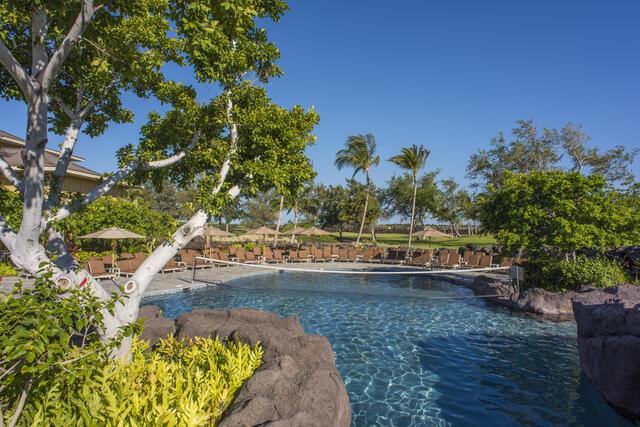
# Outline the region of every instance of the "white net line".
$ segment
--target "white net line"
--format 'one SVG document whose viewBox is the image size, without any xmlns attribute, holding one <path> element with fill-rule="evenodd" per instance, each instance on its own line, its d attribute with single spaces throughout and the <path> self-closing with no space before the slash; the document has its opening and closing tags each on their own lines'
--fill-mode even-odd
<svg viewBox="0 0 640 427">
<path fill-rule="evenodd" d="M 237 262 L 204 257 L 194 257 L 194 264 L 196 259 L 200 259 L 217 263 L 222 263 L 230 265 L 237 265 L 258 268 L 285 271 L 306 272 L 330 274 L 342 274 L 365 275 L 424 275 L 442 273 L 464 273 L 471 272 L 492 271 L 509 269 L 511 267 L 489 267 L 481 268 L 459 269 L 426 270 L 396 271 L 381 271 L 359 270 L 331 270 L 321 269 L 299 268 L 292 268 L 288 267 Z M 195 267 L 194 269 L 194 277 L 195 275 Z"/>
</svg>

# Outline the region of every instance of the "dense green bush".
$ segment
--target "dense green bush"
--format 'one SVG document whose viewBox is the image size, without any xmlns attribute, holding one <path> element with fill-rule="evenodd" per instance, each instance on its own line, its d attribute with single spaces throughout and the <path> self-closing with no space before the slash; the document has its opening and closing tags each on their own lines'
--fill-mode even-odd
<svg viewBox="0 0 640 427">
<path fill-rule="evenodd" d="M 119 227 L 145 236 L 147 240 L 139 239 L 125 239 L 118 242 L 118 247 L 125 252 L 148 251 L 148 244 L 156 244 L 170 236 L 180 224 L 176 220 L 166 213 L 158 212 L 150 208 L 148 203 L 140 199 L 129 201 L 123 199 L 110 197 L 102 197 L 63 220 L 59 225 L 67 240 L 74 245 L 94 249 L 111 246 L 111 242 L 107 240 L 85 239 L 80 239 L 79 236 L 110 227 Z"/>
<path fill-rule="evenodd" d="M 110 310 L 119 301 L 115 294 L 110 301 L 98 301 L 84 286 L 63 289 L 52 283 L 50 270 L 43 277 L 35 280 L 34 289 L 23 289 L 19 283 L 10 294 L 0 294 L 0 415 L 5 425 L 16 419 L 19 425 L 215 425 L 242 385 L 261 364 L 262 351 L 259 345 L 249 346 L 232 340 L 224 344 L 217 340 L 198 338 L 194 340 L 178 341 L 173 338 L 162 339 L 153 351 L 145 352 L 149 344 L 135 340 L 129 362 L 115 362 L 108 356 L 122 338 L 140 330 L 138 323 L 128 325 L 117 338 L 106 344 L 97 339 L 96 333 L 102 322 L 102 310 Z"/>
<path fill-rule="evenodd" d="M 224 411 L 234 399 L 241 386 L 261 364 L 262 350 L 258 345 L 252 347 L 235 341 L 229 341 L 226 346 L 218 340 L 199 338 L 182 342 L 170 337 L 159 342 L 154 351 L 146 352 L 147 344 L 136 340 L 133 345 L 131 360 L 127 363 L 118 363 L 115 367 L 108 362 L 83 361 L 69 368 L 73 375 L 59 375 L 49 379 L 32 392 L 33 397 L 24 409 L 23 418 L 25 425 L 46 423 L 52 425 L 159 425 L 176 426 L 215 425 Z"/>
<path fill-rule="evenodd" d="M 603 258 L 590 259 L 580 255 L 574 260 L 567 261 L 551 256 L 545 256 L 524 261 L 523 266 L 525 270 L 525 280 L 523 284 L 523 289 L 537 287 L 552 291 L 572 290 L 577 291 L 584 286 L 607 287 L 630 282 L 630 278 L 619 263 Z"/>
<path fill-rule="evenodd" d="M 13 276 L 17 276 L 18 274 L 18 270 L 10 263 L 0 263 L 0 278 L 2 277 Z"/>
<path fill-rule="evenodd" d="M 88 291 L 88 285 L 63 289 L 50 280 L 51 270 L 44 264 L 46 270 L 41 277 L 35 280 L 33 289 L 23 289 L 19 282 L 9 294 L 0 293 L 0 403 L 1 416 L 6 423 L 11 424 L 12 417 L 24 423 L 20 413 L 24 403 L 34 402 L 35 391 L 58 379 L 82 375 L 82 371 L 75 369 L 77 365 L 91 366 L 95 363 L 107 363 L 109 351 L 118 345 L 123 336 L 133 333 L 138 324 L 129 325 L 116 339 L 104 345 L 95 336 L 97 329 L 102 325 L 103 310 L 111 310 L 120 298 L 116 295 L 105 301 L 100 301 Z"/>
</svg>

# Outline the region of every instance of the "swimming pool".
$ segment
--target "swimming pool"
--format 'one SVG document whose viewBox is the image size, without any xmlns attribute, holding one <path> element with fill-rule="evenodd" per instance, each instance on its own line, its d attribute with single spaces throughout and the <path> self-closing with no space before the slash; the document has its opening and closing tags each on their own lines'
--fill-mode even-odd
<svg viewBox="0 0 640 427">
<path fill-rule="evenodd" d="M 306 332 L 323 334 L 329 339 L 336 354 L 336 363 L 345 383 L 351 401 L 353 426 L 386 425 L 451 425 L 455 426 L 478 425 L 567 425 L 574 426 L 631 425 L 609 408 L 597 390 L 580 371 L 576 340 L 576 331 L 574 322 L 552 322 L 497 307 L 481 299 L 459 298 L 474 295 L 469 289 L 462 286 L 418 276 L 344 276 L 294 272 L 267 274 L 230 281 L 223 285 L 186 292 L 144 298 L 144 303 L 160 305 L 166 317 L 174 317 L 193 309 L 229 309 L 235 307 L 250 307 L 274 312 L 282 316 L 298 315 Z"/>
</svg>

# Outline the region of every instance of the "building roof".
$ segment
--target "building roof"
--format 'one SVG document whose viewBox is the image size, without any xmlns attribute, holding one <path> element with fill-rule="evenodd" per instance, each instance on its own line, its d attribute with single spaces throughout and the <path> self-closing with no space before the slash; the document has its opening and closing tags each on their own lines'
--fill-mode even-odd
<svg viewBox="0 0 640 427">
<path fill-rule="evenodd" d="M 23 164 L 20 152 L 25 145 L 25 141 L 20 138 L 1 130 L 0 131 L 0 154 L 13 169 L 22 170 Z M 67 174 L 72 175 L 96 179 L 100 179 L 104 175 L 73 162 L 83 161 L 83 157 L 72 156 L 68 167 Z M 45 149 L 45 172 L 51 172 L 55 170 L 60 152 L 52 149 Z"/>
</svg>

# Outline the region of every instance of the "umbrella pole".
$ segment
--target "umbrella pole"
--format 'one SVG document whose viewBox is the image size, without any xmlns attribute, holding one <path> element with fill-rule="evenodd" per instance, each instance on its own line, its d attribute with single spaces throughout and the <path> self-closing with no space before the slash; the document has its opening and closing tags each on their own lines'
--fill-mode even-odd
<svg viewBox="0 0 640 427">
<path fill-rule="evenodd" d="M 115 267 L 115 239 L 113 239 L 112 242 L 112 271 L 114 271 Z"/>
<path fill-rule="evenodd" d="M 432 258 L 431 245 L 431 238 L 429 235 L 429 258 L 430 262 Z"/>
</svg>

